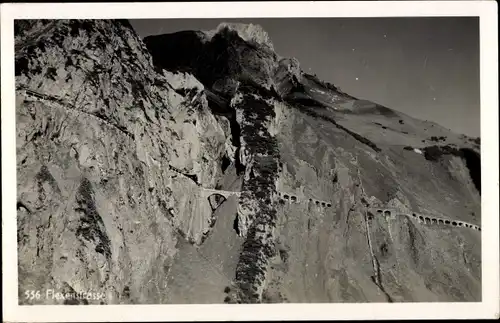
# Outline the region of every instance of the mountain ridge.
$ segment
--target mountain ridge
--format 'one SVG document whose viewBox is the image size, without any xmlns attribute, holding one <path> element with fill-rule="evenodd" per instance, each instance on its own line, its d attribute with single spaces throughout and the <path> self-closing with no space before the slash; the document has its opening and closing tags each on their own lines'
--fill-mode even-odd
<svg viewBox="0 0 500 323">
<path fill-rule="evenodd" d="M 108 304 L 173 303 L 477 301 L 481 295 L 480 240 L 480 165 L 480 142 L 341 92 L 338 87 L 301 71 L 298 60 L 277 56 L 267 35 L 260 27 L 221 25 L 213 33 L 191 31 L 139 38 L 128 21 L 100 20 L 59 20 L 55 21 L 16 21 L 16 99 L 18 174 L 18 243 L 20 298 L 24 289 L 54 286 L 78 291 L 93 286 L 106 291 Z M 376 208 L 392 211 L 379 213 Z"/>
</svg>

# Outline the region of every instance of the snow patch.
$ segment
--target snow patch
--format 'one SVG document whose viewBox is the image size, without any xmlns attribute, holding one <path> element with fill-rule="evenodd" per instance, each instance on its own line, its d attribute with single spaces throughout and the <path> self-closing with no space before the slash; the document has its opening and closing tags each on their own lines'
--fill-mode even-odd
<svg viewBox="0 0 500 323">
<path fill-rule="evenodd" d="M 243 101 L 243 97 L 242 93 L 239 92 L 231 99 L 230 104 L 231 107 L 234 107 Z"/>
<path fill-rule="evenodd" d="M 201 92 L 204 88 L 203 84 L 196 79 L 192 74 L 180 72 L 176 73 L 173 73 L 163 69 L 163 73 L 166 78 L 171 86 L 176 90 L 181 89 L 196 89 Z"/>
<path fill-rule="evenodd" d="M 279 133 L 283 123 L 286 119 L 286 113 L 287 109 L 286 105 L 280 102 L 273 99 L 269 100 L 265 102 L 267 103 L 274 106 L 275 117 L 266 124 L 266 127 L 271 136 L 275 136 Z"/>
</svg>

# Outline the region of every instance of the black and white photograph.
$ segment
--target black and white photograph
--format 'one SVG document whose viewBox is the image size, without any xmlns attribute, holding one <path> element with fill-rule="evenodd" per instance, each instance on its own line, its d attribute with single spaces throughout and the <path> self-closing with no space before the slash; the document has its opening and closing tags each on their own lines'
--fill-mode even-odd
<svg viewBox="0 0 500 323">
<path fill-rule="evenodd" d="M 300 16 L 300 11 L 285 17 L 222 15 L 204 17 L 202 8 L 216 3 L 197 3 L 199 13 L 190 17 L 137 17 L 130 8 L 109 18 L 85 16 L 73 10 L 56 19 L 57 10 L 34 18 L 12 3 L 9 27 L 2 21 L 2 173 L 11 175 L 2 181 L 2 192 L 13 199 L 2 199 L 4 253 L 10 249 L 9 270 L 3 273 L 12 288 L 12 321 L 23 311 L 60 305 L 67 311 L 92 305 L 118 314 L 123 309 L 150 315 L 133 305 L 217 305 L 220 311 L 250 304 L 397 306 L 420 304 L 453 304 L 467 314 L 498 319 L 498 93 L 490 93 L 498 77 L 497 53 L 484 59 L 483 15 L 473 14 L 350 16 Z M 496 60 L 487 84 L 482 83 L 491 58 Z M 274 2 L 274 6 L 300 8 L 296 4 Z M 441 309 L 442 317 L 460 314 Z M 415 312 L 432 317 L 423 307 Z M 319 12 L 327 3 L 315 5 Z"/>
</svg>

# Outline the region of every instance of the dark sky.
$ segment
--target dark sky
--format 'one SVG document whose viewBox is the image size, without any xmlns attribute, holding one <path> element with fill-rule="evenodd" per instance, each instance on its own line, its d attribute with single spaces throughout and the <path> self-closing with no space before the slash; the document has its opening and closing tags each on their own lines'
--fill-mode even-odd
<svg viewBox="0 0 500 323">
<path fill-rule="evenodd" d="M 413 17 L 397 18 L 303 18 L 241 19 L 164 19 L 130 20 L 140 37 L 155 34 L 170 33 L 183 30 L 212 30 L 222 21 L 259 24 L 268 32 L 277 53 L 284 57 L 294 57 L 298 59 L 303 70 L 338 86 L 344 91 L 356 97 L 370 100 L 420 119 L 434 121 L 456 132 L 474 136 L 480 136 L 479 53 L 479 19 L 475 17 Z"/>
</svg>

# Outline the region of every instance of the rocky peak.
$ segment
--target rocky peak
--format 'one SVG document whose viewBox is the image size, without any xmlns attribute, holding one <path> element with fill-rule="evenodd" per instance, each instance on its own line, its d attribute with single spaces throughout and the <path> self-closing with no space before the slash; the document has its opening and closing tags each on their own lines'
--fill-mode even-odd
<svg viewBox="0 0 500 323">
<path fill-rule="evenodd" d="M 237 82 L 252 82 L 269 89 L 272 85 L 273 70 L 277 64 L 277 56 L 267 45 L 257 42 L 261 34 L 254 32 L 252 26 L 243 27 L 239 25 L 234 26 L 222 24 L 217 30 L 207 34 L 199 32 L 187 31 L 164 35 L 149 36 L 144 38 L 144 42 L 151 53 L 156 66 L 161 69 L 187 71 L 193 74 L 208 88 L 213 88 L 222 93 L 233 92 Z"/>
<path fill-rule="evenodd" d="M 267 33 L 260 25 L 254 24 L 232 23 L 228 23 L 224 22 L 219 24 L 215 30 L 206 31 L 204 32 L 206 36 L 208 41 L 212 39 L 215 34 L 219 33 L 223 33 L 227 31 L 227 30 L 234 31 L 238 34 L 239 37 L 245 41 L 254 45 L 266 47 L 274 52 L 274 48 L 270 38 Z"/>
</svg>

